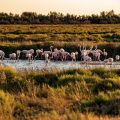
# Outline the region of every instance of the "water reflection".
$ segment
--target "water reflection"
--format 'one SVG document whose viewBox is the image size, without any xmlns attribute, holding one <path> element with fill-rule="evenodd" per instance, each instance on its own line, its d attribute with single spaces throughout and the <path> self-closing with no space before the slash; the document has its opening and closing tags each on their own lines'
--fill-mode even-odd
<svg viewBox="0 0 120 120">
<path fill-rule="evenodd" d="M 109 68 L 113 69 L 112 68 L 116 69 L 120 69 L 120 63 L 118 62 L 115 63 L 114 61 L 113 65 L 104 65 L 104 63 L 100 62 L 96 62 L 95 64 L 95 62 L 91 64 L 85 65 L 87 64 L 81 64 L 81 62 L 79 61 L 75 62 L 67 61 L 49 61 L 51 62 L 47 65 L 49 66 L 45 66 L 45 61 L 41 60 L 37 60 L 32 62 L 33 63 L 30 63 L 26 60 L 19 60 L 19 62 L 15 62 L 11 60 L 4 60 L 3 63 L 3 65 L 8 66 L 10 66 L 16 69 L 38 69 L 49 68 L 53 67 L 51 68 L 64 69 L 79 68 L 89 69 L 103 67 Z"/>
</svg>

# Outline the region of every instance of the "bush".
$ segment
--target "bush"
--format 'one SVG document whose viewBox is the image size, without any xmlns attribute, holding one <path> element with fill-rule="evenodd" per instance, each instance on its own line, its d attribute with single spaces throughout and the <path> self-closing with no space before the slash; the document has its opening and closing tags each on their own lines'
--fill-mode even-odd
<svg viewBox="0 0 120 120">
<path fill-rule="evenodd" d="M 120 89 L 120 84 L 117 83 L 111 80 L 103 80 L 97 83 L 93 86 L 93 93 L 98 93 L 102 91 L 106 92 L 109 91 L 113 91 L 117 89 Z"/>
<path fill-rule="evenodd" d="M 118 77 L 116 73 L 114 71 L 103 68 L 97 68 L 93 70 L 91 70 L 91 71 L 93 75 L 97 75 L 102 78 L 111 78 Z"/>
<path fill-rule="evenodd" d="M 31 74 L 29 75 L 29 79 L 34 80 L 35 84 L 40 85 L 40 84 L 44 84 L 45 83 L 51 85 L 49 86 L 57 87 L 58 83 L 58 78 L 57 74 L 53 73 L 42 73 L 44 74 L 34 73 L 36 74 Z"/>
<path fill-rule="evenodd" d="M 8 67 L 4 67 L 0 68 L 0 73 L 3 73 L 3 71 L 5 76 L 3 77 L 7 77 L 6 78 L 7 83 L 9 83 L 13 81 L 15 79 L 16 75 L 17 74 L 15 69 Z"/>
<path fill-rule="evenodd" d="M 3 114 L 11 116 L 13 111 L 14 104 L 14 100 L 13 96 L 8 93 L 6 93 L 1 90 L 0 91 L 0 107 L 1 111 L 0 109 L 0 114 Z M 1 113 L 2 110 L 3 113 Z"/>
<path fill-rule="evenodd" d="M 103 93 L 98 93 L 100 94 L 93 99 L 88 101 L 81 102 L 81 110 L 84 112 L 93 112 L 98 115 L 107 115 L 105 114 L 114 115 L 119 115 L 120 113 L 120 106 L 119 104 L 120 100 L 118 99 L 109 99 L 108 96 Z"/>
<path fill-rule="evenodd" d="M 87 83 L 93 83 L 93 84 L 97 83 L 102 79 L 96 75 L 93 76 L 85 76 L 84 79 L 86 82 Z"/>
<path fill-rule="evenodd" d="M 14 69 L 6 67 L 0 67 L 0 90 L 1 88 L 0 95 L 0 120 L 2 115 L 4 116 L 8 116 L 13 118 L 13 115 L 17 119 L 36 119 L 33 117 L 37 116 L 48 115 L 48 118 L 73 119 L 73 118 L 77 119 L 77 112 L 84 112 L 89 114 L 90 112 L 101 115 L 120 115 L 120 96 L 120 83 L 119 70 L 96 69 L 91 70 L 73 69 L 61 71 L 54 69 L 50 72 L 49 70 L 33 71 L 29 70 L 19 71 L 15 71 Z M 67 110 L 72 113 L 72 115 L 67 114 L 66 110 Z M 73 112 L 74 110 L 75 114 Z"/>
</svg>

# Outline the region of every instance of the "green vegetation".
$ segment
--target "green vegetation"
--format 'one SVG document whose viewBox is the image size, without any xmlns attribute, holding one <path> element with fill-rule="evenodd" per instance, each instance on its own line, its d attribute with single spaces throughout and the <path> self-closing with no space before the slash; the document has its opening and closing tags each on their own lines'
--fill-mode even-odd
<svg viewBox="0 0 120 120">
<path fill-rule="evenodd" d="M 104 49 L 105 48 L 111 56 L 112 55 L 119 54 L 120 48 L 120 25 L 118 24 L 101 25 L 97 24 L 93 25 L 79 25 L 75 24 L 77 25 L 1 25 L 0 28 L 0 49 L 4 50 L 6 54 L 10 54 L 8 53 L 14 52 L 18 49 L 22 50 L 25 49 L 30 49 L 32 48 L 36 50 L 37 49 L 44 48 L 44 50 L 49 50 L 49 46 L 52 45 L 55 47 L 59 47 L 57 48 L 63 47 L 68 51 L 70 52 L 78 49 L 78 45 L 81 44 L 81 46 L 84 42 L 84 45 L 88 46 L 95 45 L 97 44 L 100 49 Z"/>
<path fill-rule="evenodd" d="M 18 119 L 22 120 L 31 119 L 56 120 L 56 119 L 63 120 L 83 120 L 81 119 L 92 120 L 105 119 L 107 120 L 112 118 L 116 120 L 120 118 L 120 70 L 95 69 L 91 70 L 75 69 L 61 71 L 52 69 L 52 72 L 48 72 L 48 70 L 32 71 L 31 70 L 17 71 L 11 68 L 7 67 L 0 67 L 0 119 L 4 119 L 9 120 Z M 84 43 L 87 47 L 97 44 L 100 49 L 104 49 L 105 48 L 109 55 L 114 56 L 115 54 L 119 54 L 120 48 L 120 24 L 102 25 L 95 24 L 93 25 L 86 25 L 88 24 L 81 25 L 76 24 L 74 25 L 0 25 L 0 49 L 5 51 L 6 55 L 17 50 L 29 49 L 33 48 L 34 50 L 42 48 L 45 50 L 48 50 L 50 45 L 52 45 L 59 48 L 64 47 L 68 52 L 74 51 L 78 49 L 78 45 L 82 45 Z"/>
<path fill-rule="evenodd" d="M 49 15 L 36 14 L 38 13 L 32 12 L 23 12 L 21 15 L 15 14 L 10 13 L 10 14 L 5 13 L 1 12 L 0 15 L 0 24 L 116 24 L 120 23 L 120 14 L 114 14 L 116 13 L 112 10 L 108 12 L 106 12 L 104 11 L 99 14 L 101 15 L 96 14 L 88 15 L 78 15 L 80 16 L 67 13 L 65 16 L 63 13 L 51 12 L 47 14 Z"/>
<path fill-rule="evenodd" d="M 7 67 L 0 67 L 0 119 L 6 119 L 11 120 L 16 119 L 37 119 L 54 120 L 58 119 L 63 120 L 78 120 L 82 119 L 97 120 L 100 118 L 105 120 L 109 119 L 118 120 L 120 117 L 120 70 L 95 69 L 91 70 L 75 69 L 66 70 L 62 71 L 56 70 L 52 70 L 52 72 L 48 72 L 48 70 L 32 71 L 31 70 L 17 71 L 11 68 Z M 96 116 L 99 115 L 99 117 Z"/>
</svg>

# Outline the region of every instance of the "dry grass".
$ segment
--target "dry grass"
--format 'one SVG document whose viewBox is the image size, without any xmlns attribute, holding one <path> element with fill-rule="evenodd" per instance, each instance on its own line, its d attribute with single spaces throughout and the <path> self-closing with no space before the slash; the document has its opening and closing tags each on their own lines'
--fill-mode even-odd
<svg viewBox="0 0 120 120">
<path fill-rule="evenodd" d="M 120 112 L 120 106 L 119 102 L 120 98 L 120 79 L 119 81 L 120 70 L 115 70 L 99 69 L 89 70 L 75 69 L 62 71 L 58 71 L 54 70 L 51 72 L 46 70 L 42 71 L 16 71 L 13 69 L 6 67 L 0 67 L 0 74 L 1 75 L 0 82 L 0 113 L 1 119 L 23 119 L 30 120 L 28 119 L 43 120 L 41 119 L 50 120 L 106 120 L 119 120 Z"/>
</svg>

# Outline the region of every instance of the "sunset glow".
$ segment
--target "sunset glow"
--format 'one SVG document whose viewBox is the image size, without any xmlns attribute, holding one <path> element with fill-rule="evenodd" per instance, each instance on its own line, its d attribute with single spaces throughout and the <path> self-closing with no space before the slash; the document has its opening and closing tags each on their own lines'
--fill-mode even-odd
<svg viewBox="0 0 120 120">
<path fill-rule="evenodd" d="M 115 12 L 116 13 L 120 13 L 120 0 L 2 0 L 0 3 L 0 12 L 5 12 L 9 13 L 10 12 L 14 13 L 18 13 L 20 14 L 25 11 L 35 12 L 45 14 L 49 13 L 49 11 L 52 11 L 61 12 L 65 14 L 67 13 L 74 14 L 90 14 L 94 13 L 97 14 L 101 12 L 102 11 L 109 11 L 113 9 Z"/>
</svg>

